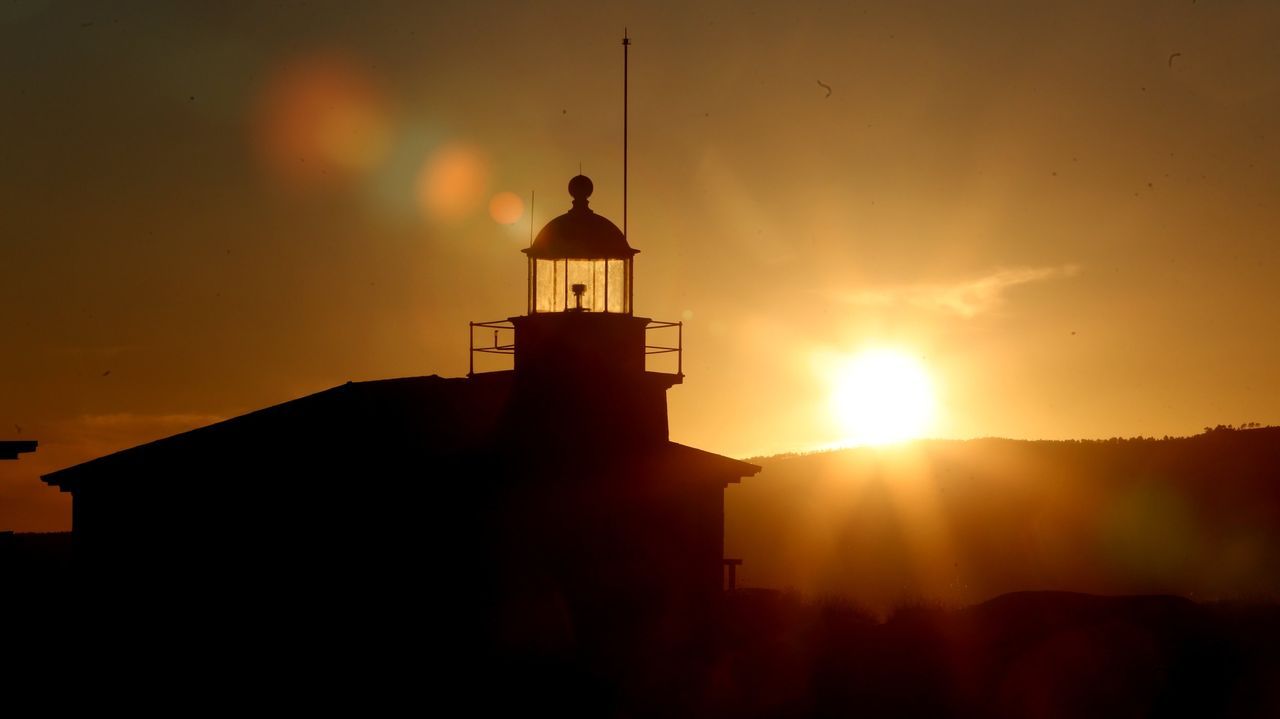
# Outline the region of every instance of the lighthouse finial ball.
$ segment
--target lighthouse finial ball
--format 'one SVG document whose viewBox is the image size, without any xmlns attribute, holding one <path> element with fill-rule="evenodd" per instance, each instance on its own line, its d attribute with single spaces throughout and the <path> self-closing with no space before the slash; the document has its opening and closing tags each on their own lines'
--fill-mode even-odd
<svg viewBox="0 0 1280 719">
<path fill-rule="evenodd" d="M 569 181 L 568 188 L 570 194 L 575 201 L 575 205 L 580 202 L 585 203 L 592 193 L 594 188 L 591 180 L 586 176 L 581 174 L 574 177 Z"/>
</svg>

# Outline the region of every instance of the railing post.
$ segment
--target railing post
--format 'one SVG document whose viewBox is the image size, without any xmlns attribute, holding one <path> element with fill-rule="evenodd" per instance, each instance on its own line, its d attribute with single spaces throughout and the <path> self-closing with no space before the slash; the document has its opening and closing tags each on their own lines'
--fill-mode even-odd
<svg viewBox="0 0 1280 719">
<path fill-rule="evenodd" d="M 474 332 L 475 322 L 469 322 L 469 351 L 468 355 L 469 363 L 469 369 L 468 376 L 474 375 Z"/>
<path fill-rule="evenodd" d="M 677 357 L 677 374 L 681 376 L 683 375 L 682 368 L 682 358 L 683 354 L 682 349 L 682 339 L 683 321 L 677 322 L 678 330 Z"/>
</svg>

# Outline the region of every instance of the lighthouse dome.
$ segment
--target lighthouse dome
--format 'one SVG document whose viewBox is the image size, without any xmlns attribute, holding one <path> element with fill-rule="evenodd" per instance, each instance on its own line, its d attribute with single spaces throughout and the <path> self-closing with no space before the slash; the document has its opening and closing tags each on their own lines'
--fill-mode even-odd
<svg viewBox="0 0 1280 719">
<path fill-rule="evenodd" d="M 592 211 L 588 206 L 588 199 L 593 190 L 593 182 L 585 175 L 578 175 L 570 180 L 568 188 L 574 204 L 569 211 L 549 221 L 537 235 L 531 246 L 523 251 L 531 258 L 540 259 L 629 259 L 639 251 L 630 247 L 623 232 L 610 220 Z"/>
</svg>

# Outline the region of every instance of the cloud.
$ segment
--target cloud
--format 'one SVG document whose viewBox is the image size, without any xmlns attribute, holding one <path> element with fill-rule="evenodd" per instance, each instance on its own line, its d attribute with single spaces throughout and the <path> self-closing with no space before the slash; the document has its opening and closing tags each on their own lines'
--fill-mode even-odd
<svg viewBox="0 0 1280 719">
<path fill-rule="evenodd" d="M 63 494 L 41 483 L 39 478 L 43 475 L 131 447 L 219 421 L 225 417 L 201 413 L 114 413 L 110 414 L 87 414 L 25 426 L 23 436 L 40 440 L 38 450 L 16 462 L 4 462 L 6 473 L 0 475 L 0 527 L 29 531 L 65 531 L 70 525 L 70 508 Z"/>
<path fill-rule="evenodd" d="M 103 359 L 113 358 L 123 354 L 137 352 L 146 348 L 140 345 L 97 345 L 95 346 L 54 346 L 49 349 L 53 352 L 64 355 L 86 356 Z"/>
<path fill-rule="evenodd" d="M 970 318 L 989 311 L 1001 305 L 1008 290 L 1017 286 L 1057 279 L 1068 278 L 1078 274 L 1080 266 L 1073 264 L 1051 267 L 1027 267 L 1001 268 L 980 277 L 953 283 L 922 283 L 871 288 L 853 293 L 834 293 L 833 299 L 862 307 L 886 307 L 902 305 L 937 311 L 949 312 L 965 318 Z"/>
<path fill-rule="evenodd" d="M 123 413 L 111 413 L 107 414 L 87 414 L 78 416 L 71 422 L 81 427 L 100 430 L 156 430 L 165 431 L 184 427 L 189 428 L 222 420 L 218 415 L 199 413 L 148 414 Z"/>
<path fill-rule="evenodd" d="M 197 413 L 175 413 L 171 415 L 139 415 L 135 413 L 123 412 L 110 415 L 81 415 L 51 426 L 42 438 L 41 449 L 57 449 L 80 462 L 141 444 L 221 421 L 226 417 Z"/>
</svg>

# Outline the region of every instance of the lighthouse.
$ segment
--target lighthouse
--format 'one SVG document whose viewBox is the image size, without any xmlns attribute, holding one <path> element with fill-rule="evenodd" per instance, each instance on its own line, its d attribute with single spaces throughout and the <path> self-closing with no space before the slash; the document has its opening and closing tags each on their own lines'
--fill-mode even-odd
<svg viewBox="0 0 1280 719">
<path fill-rule="evenodd" d="M 473 345 L 471 353 L 513 354 L 513 405 L 509 439 L 517 443 L 529 440 L 582 452 L 614 451 L 651 445 L 668 440 L 666 390 L 682 382 L 682 324 L 641 317 L 633 311 L 635 250 L 614 223 L 588 206 L 594 187 L 591 179 L 579 174 L 567 183 L 573 206 L 544 226 L 528 248 L 522 250 L 527 259 L 527 312 L 504 321 L 472 323 L 473 338 L 491 329 L 511 337 L 513 342 Z M 647 370 L 648 359 L 656 355 L 665 355 L 664 371 Z M 479 377 L 473 360 L 469 377 Z"/>
<path fill-rule="evenodd" d="M 501 320 L 472 323 L 472 361 L 468 379 L 477 386 L 501 387 L 508 400 L 494 438 L 493 458 L 512 490 L 494 498 L 484 530 L 512 549 L 492 561 L 512 566 L 499 574 L 513 581 L 530 581 L 567 603 L 580 635 L 605 637 L 607 646 L 628 646 L 638 639 L 619 640 L 618 633 L 647 635 L 658 625 L 688 638 L 710 630 L 723 588 L 724 489 L 759 470 L 756 466 L 670 441 L 666 392 L 684 381 L 682 324 L 653 320 L 634 311 L 635 249 L 615 223 L 590 209 L 594 182 L 580 174 L 567 183 L 572 206 L 544 226 L 524 251 L 527 274 L 526 313 Z M 475 357 L 508 355 L 509 367 L 478 372 Z M 509 593 L 526 596 L 531 587 L 513 585 Z"/>
</svg>

